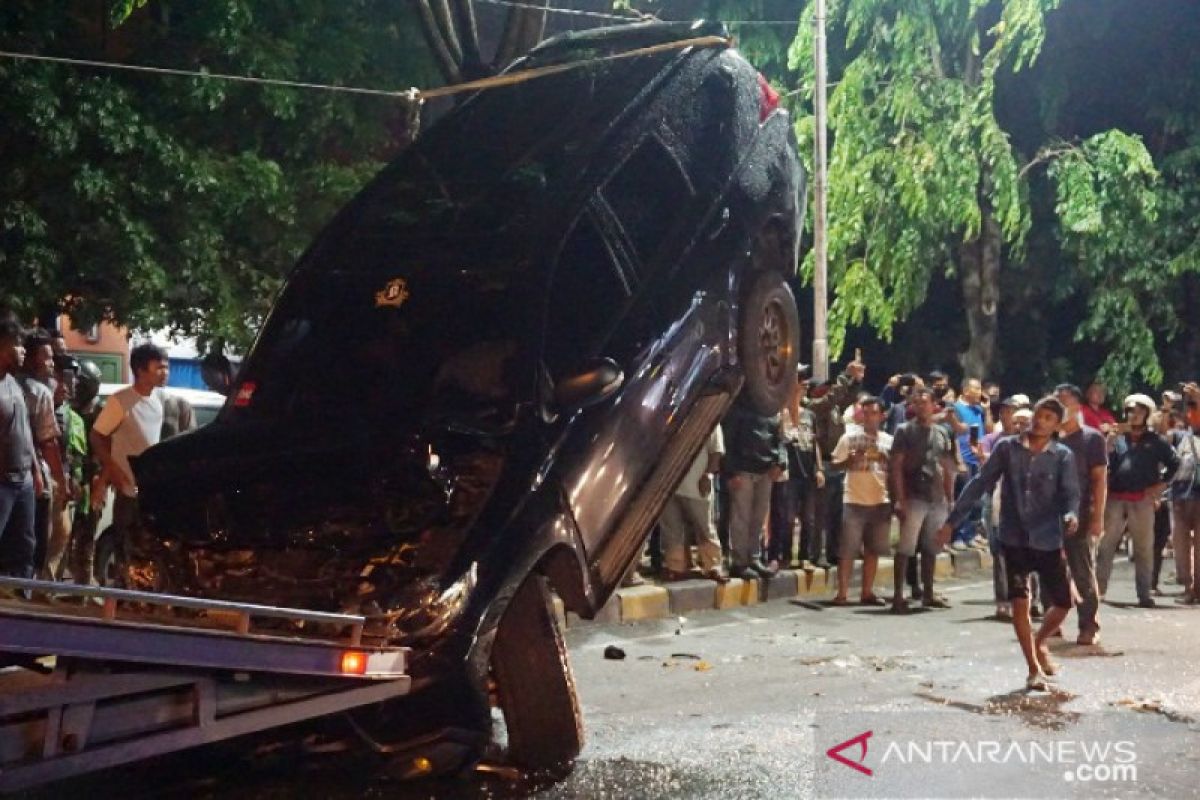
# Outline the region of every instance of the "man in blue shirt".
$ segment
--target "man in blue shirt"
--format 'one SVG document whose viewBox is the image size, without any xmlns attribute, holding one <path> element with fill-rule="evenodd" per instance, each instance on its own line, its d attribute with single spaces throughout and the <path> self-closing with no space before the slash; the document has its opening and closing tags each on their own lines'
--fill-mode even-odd
<svg viewBox="0 0 1200 800">
<path fill-rule="evenodd" d="M 954 416 L 952 423 L 956 435 L 962 461 L 967 469 L 966 473 L 960 473 L 956 481 L 956 490 L 960 495 L 967 482 L 978 474 L 980 469 L 980 443 L 988 431 L 988 415 L 982 403 L 983 395 L 981 381 L 976 378 L 968 378 L 963 381 L 960 399 L 953 404 Z M 981 505 L 977 502 L 958 526 L 953 538 L 952 547 L 957 550 L 964 550 L 973 545 L 982 547 L 986 545 L 986 538 L 976 529 L 981 517 Z"/>
<path fill-rule="evenodd" d="M 1065 408 L 1056 398 L 1048 397 L 1036 403 L 1031 428 L 1022 435 L 1003 438 L 997 443 L 978 476 L 971 480 L 959 497 L 947 521 L 938 532 L 940 542 L 947 542 L 954 526 L 960 524 L 980 498 L 1002 480 L 999 537 L 1006 563 L 1009 594 L 1013 607 L 1013 626 L 1028 666 L 1027 689 L 1046 690 L 1048 677 L 1058 672 L 1045 643 L 1049 636 L 1060 627 L 1072 606 L 1071 584 L 1063 551 L 1066 536 L 1079 535 L 1079 480 L 1071 450 L 1053 438 L 1065 417 Z M 1042 624 L 1035 637 L 1031 628 L 1029 576 L 1035 572 L 1039 578 L 1043 600 L 1048 607 Z"/>
</svg>

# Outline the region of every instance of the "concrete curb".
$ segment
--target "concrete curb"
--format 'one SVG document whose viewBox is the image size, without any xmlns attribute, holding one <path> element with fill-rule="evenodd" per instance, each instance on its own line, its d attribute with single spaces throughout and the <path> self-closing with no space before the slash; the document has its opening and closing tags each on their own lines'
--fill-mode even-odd
<svg viewBox="0 0 1200 800">
<path fill-rule="evenodd" d="M 724 585 L 705 579 L 694 579 L 657 585 L 653 583 L 618 589 L 592 622 L 617 623 L 666 618 L 697 612 L 754 606 L 761 602 L 795 598 L 824 599 L 832 596 L 837 586 L 837 566 L 829 569 L 781 570 L 764 586 L 760 580 L 732 579 Z M 935 578 L 963 577 L 991 572 L 993 559 L 988 552 L 977 550 L 938 554 L 935 571 Z M 890 596 L 894 578 L 894 564 L 892 558 L 880 558 L 875 587 L 881 596 Z M 587 623 L 574 614 L 565 612 L 561 601 L 556 597 L 553 604 L 560 623 L 568 627 Z M 861 585 L 861 567 L 856 563 L 850 586 L 857 590 Z"/>
</svg>

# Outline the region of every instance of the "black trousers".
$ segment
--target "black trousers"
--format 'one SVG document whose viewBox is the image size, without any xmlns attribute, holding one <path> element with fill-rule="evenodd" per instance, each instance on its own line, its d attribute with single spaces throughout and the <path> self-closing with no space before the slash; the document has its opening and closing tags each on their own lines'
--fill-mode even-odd
<svg viewBox="0 0 1200 800">
<path fill-rule="evenodd" d="M 1166 545 L 1170 539 L 1171 533 L 1170 503 L 1163 501 L 1155 512 L 1154 521 L 1154 529 L 1152 589 L 1158 589 L 1160 576 L 1163 560 L 1163 553 Z"/>
<path fill-rule="evenodd" d="M 825 485 L 821 492 L 822 503 L 817 515 L 824 525 L 825 535 L 825 550 L 826 558 L 829 563 L 837 563 L 839 556 L 840 535 L 843 515 L 843 500 L 845 473 L 831 470 L 826 475 Z"/>
</svg>

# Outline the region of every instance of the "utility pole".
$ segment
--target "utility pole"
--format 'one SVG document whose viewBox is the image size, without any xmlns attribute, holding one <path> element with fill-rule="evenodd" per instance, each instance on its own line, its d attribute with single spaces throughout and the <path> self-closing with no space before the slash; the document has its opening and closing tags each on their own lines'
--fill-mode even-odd
<svg viewBox="0 0 1200 800">
<path fill-rule="evenodd" d="M 815 88 L 814 95 L 815 129 L 814 180 L 814 318 L 812 371 L 815 381 L 827 381 L 829 376 L 827 318 L 827 123 L 826 99 L 827 91 L 826 36 L 826 0 L 815 0 L 814 31 Z"/>
</svg>

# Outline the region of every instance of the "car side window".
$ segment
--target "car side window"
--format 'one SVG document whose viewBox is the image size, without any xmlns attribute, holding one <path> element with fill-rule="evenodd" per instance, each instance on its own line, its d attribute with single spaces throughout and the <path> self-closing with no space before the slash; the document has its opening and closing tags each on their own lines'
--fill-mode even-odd
<svg viewBox="0 0 1200 800">
<path fill-rule="evenodd" d="M 544 334 L 544 359 L 553 376 L 558 378 L 578 368 L 590 357 L 596 355 L 596 349 L 607 337 L 614 325 L 620 318 L 633 289 L 626 275 L 621 271 L 607 242 L 600 233 L 590 210 L 584 212 L 576 221 L 565 240 L 555 265 L 547 297 L 546 322 Z"/>
<path fill-rule="evenodd" d="M 680 210 L 687 206 L 694 192 L 679 160 L 658 137 L 647 136 L 601 190 L 602 197 L 612 210 L 642 265 L 652 259 L 678 218 Z"/>
</svg>

